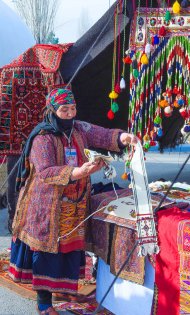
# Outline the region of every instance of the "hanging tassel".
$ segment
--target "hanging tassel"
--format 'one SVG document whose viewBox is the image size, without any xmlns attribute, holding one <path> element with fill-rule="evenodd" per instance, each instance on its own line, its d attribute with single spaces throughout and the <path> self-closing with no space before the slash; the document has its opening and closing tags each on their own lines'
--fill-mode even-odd
<svg viewBox="0 0 190 315">
<path fill-rule="evenodd" d="M 138 78 L 139 74 L 139 71 L 136 69 L 134 69 L 133 72 L 133 76 L 136 78 Z"/>
<path fill-rule="evenodd" d="M 163 135 L 163 133 L 162 128 L 159 128 L 157 132 L 157 136 L 160 137 L 164 136 Z"/>
<path fill-rule="evenodd" d="M 188 118 L 188 114 L 185 108 L 183 106 L 179 111 L 180 115 L 185 119 Z"/>
<path fill-rule="evenodd" d="M 110 91 L 109 97 L 110 99 L 114 99 L 118 98 L 118 94 L 114 91 L 112 91 L 111 93 Z"/>
<path fill-rule="evenodd" d="M 121 78 L 120 83 L 120 89 L 125 89 L 126 88 L 126 84 L 124 78 Z"/>
<path fill-rule="evenodd" d="M 179 92 L 177 85 L 175 85 L 172 92 L 174 93 L 172 94 L 178 94 Z"/>
<path fill-rule="evenodd" d="M 113 120 L 114 118 L 114 114 L 112 110 L 109 110 L 108 114 L 107 112 L 107 116 L 109 120 Z"/>
<path fill-rule="evenodd" d="M 153 48 L 151 44 L 147 43 L 145 47 L 145 54 L 149 55 L 151 53 L 152 49 Z"/>
<path fill-rule="evenodd" d="M 156 35 L 155 34 L 153 44 L 156 45 L 160 44 L 159 43 L 159 37 Z"/>
<path fill-rule="evenodd" d="M 132 58 L 131 60 L 130 56 L 125 56 L 127 57 L 123 58 L 123 62 L 126 64 L 131 64 L 132 62 Z"/>
<path fill-rule="evenodd" d="M 174 14 L 176 14 L 180 13 L 181 7 L 178 1 L 176 0 L 173 5 L 172 8 Z"/>
<path fill-rule="evenodd" d="M 121 179 L 126 180 L 128 180 L 128 174 L 124 172 L 121 176 Z"/>
<path fill-rule="evenodd" d="M 141 60 L 140 60 L 142 64 L 146 65 L 150 62 L 149 61 L 147 56 L 144 52 L 142 56 L 141 55 Z"/>
<path fill-rule="evenodd" d="M 121 89 L 119 84 L 117 83 L 114 88 L 114 91 L 118 94 L 122 93 L 121 92 Z"/>
<path fill-rule="evenodd" d="M 164 108 L 164 113 L 165 117 L 170 117 L 172 115 L 173 111 L 173 110 L 171 106 L 168 106 Z"/>
<path fill-rule="evenodd" d="M 115 102 L 114 101 L 111 105 L 111 110 L 114 114 L 115 113 L 119 110 L 119 105 Z"/>
</svg>

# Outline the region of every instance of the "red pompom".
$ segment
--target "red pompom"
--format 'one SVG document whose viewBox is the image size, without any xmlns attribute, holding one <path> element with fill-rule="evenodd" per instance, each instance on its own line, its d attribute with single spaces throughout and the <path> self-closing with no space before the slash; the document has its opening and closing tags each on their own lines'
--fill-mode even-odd
<svg viewBox="0 0 190 315">
<path fill-rule="evenodd" d="M 159 31 L 159 35 L 161 36 L 165 36 L 166 34 L 166 30 L 164 26 L 162 26 Z"/>
<path fill-rule="evenodd" d="M 109 112 L 107 114 L 108 119 L 113 120 L 114 118 L 114 114 L 111 109 L 110 111 L 109 109 Z"/>
<path fill-rule="evenodd" d="M 123 57 L 123 62 L 126 64 L 131 64 L 132 63 L 132 59 L 128 56 L 124 58 Z"/>
<path fill-rule="evenodd" d="M 180 92 L 179 91 L 176 85 L 175 85 L 173 89 L 173 94 L 177 94 L 176 95 Z"/>
</svg>

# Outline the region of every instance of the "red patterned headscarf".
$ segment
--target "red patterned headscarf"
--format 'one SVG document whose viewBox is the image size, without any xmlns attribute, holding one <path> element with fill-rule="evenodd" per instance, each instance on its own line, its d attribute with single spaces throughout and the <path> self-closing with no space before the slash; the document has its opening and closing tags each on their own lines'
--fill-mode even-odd
<svg viewBox="0 0 190 315">
<path fill-rule="evenodd" d="M 52 108 L 56 111 L 62 105 L 67 105 L 72 104 L 70 105 L 76 104 L 75 99 L 74 101 L 74 96 L 71 90 L 69 89 L 53 89 L 48 95 L 46 99 L 46 104 L 47 108 L 49 108 L 54 107 Z"/>
</svg>

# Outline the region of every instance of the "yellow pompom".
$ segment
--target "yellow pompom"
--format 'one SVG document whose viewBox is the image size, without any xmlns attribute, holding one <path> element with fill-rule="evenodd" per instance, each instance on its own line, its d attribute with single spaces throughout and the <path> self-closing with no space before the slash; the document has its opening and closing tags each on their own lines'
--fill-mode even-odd
<svg viewBox="0 0 190 315">
<path fill-rule="evenodd" d="M 144 142 L 148 142 L 150 139 L 149 135 L 147 134 L 145 134 L 143 138 Z"/>
<path fill-rule="evenodd" d="M 109 93 L 109 97 L 110 99 L 114 99 L 118 98 L 118 94 L 114 91 L 113 91 Z"/>
<path fill-rule="evenodd" d="M 178 14 L 180 12 L 181 8 L 181 7 L 178 1 L 176 0 L 173 5 L 172 9 L 174 14 Z"/>
<path fill-rule="evenodd" d="M 141 60 L 140 60 L 142 64 L 146 64 L 145 65 L 149 63 L 149 61 L 147 56 L 144 52 L 142 56 L 141 55 Z"/>
</svg>

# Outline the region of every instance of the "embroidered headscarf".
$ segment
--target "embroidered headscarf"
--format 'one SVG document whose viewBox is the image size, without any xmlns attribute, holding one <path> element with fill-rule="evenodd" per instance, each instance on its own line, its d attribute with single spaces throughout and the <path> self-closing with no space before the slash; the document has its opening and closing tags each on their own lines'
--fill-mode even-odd
<svg viewBox="0 0 190 315">
<path fill-rule="evenodd" d="M 68 135 L 70 134 L 72 128 L 74 123 L 74 119 L 63 119 L 59 118 L 56 114 L 57 109 L 62 105 L 75 104 L 74 96 L 70 89 L 53 89 L 48 95 L 46 99 L 46 109 L 50 109 L 45 116 L 43 121 L 36 126 L 32 131 L 29 136 L 26 142 L 19 160 L 17 176 L 16 183 L 16 191 L 19 191 L 25 184 L 25 182 L 30 172 L 29 160 L 29 156 L 34 138 L 39 134 L 43 132 L 44 133 L 50 133 L 56 136 L 58 136 L 64 133 Z"/>
<path fill-rule="evenodd" d="M 70 105 L 76 104 L 75 102 L 73 93 L 68 89 L 53 89 L 49 94 L 46 99 L 46 106 L 51 109 L 53 106 L 53 108 L 55 111 L 62 105 L 67 105 L 72 104 Z"/>
</svg>

